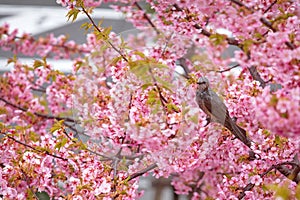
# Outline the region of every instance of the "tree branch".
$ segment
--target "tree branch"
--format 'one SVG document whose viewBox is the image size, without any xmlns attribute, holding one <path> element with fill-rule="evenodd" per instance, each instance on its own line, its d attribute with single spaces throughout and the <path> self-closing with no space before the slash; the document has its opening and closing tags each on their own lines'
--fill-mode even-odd
<svg viewBox="0 0 300 200">
<path fill-rule="evenodd" d="M 270 10 L 277 2 L 277 0 L 274 1 L 274 2 L 270 4 L 268 8 L 263 12 L 264 14 Z"/>
<path fill-rule="evenodd" d="M 129 176 L 129 180 L 128 181 L 132 180 L 150 171 L 153 169 L 155 169 L 157 166 L 158 165 L 154 163 L 154 164 L 149 165 L 148 167 L 144 169 Z"/>
<path fill-rule="evenodd" d="M 68 161 L 68 159 L 52 154 L 47 151 L 42 151 L 31 146 L 18 140 L 13 137 L 8 135 L 7 133 L 1 132 L 0 132 L 3 136 L 4 135 L 15 142 L 26 147 L 31 149 L 40 153 L 45 153 L 45 154 L 53 157 L 59 159 L 66 161 Z"/>
<path fill-rule="evenodd" d="M 275 165 L 272 165 L 268 170 L 261 174 L 259 176 L 262 178 L 267 174 L 274 169 L 277 170 L 283 175 L 287 178 L 293 181 L 297 184 L 300 182 L 300 163 L 298 158 L 298 154 L 296 154 L 291 162 L 283 162 L 279 164 Z M 242 190 L 242 192 L 238 195 L 238 199 L 242 199 L 246 194 L 245 193 L 246 191 L 250 191 L 255 185 L 251 183 L 248 183 Z M 291 165 L 292 167 L 292 169 L 290 169 L 284 166 L 285 165 Z"/>
<path fill-rule="evenodd" d="M 260 20 L 260 22 L 274 32 L 278 31 L 274 28 L 271 22 L 265 18 L 263 17 L 261 17 Z M 238 0 L 228 0 L 235 4 L 241 7 L 244 7 L 248 10 L 253 13 L 254 12 L 253 9 L 252 9 L 248 7 L 244 4 Z M 292 50 L 296 48 L 294 44 L 292 42 L 288 41 L 286 41 L 285 44 L 289 49 L 293 49 Z M 275 2 L 274 2 L 269 6 L 265 12 L 269 10 L 277 1 L 275 0 Z"/>
<path fill-rule="evenodd" d="M 83 12 L 85 13 L 88 18 L 91 22 L 95 29 L 104 36 L 103 33 L 95 23 L 91 16 L 89 14 L 85 9 L 84 7 L 81 7 Z M 125 61 L 128 63 L 129 61 L 121 51 L 116 47 L 108 40 L 105 40 L 105 42 L 106 42 L 120 55 L 123 59 Z"/>
<path fill-rule="evenodd" d="M 255 185 L 256 184 L 248 183 L 243 189 L 243 191 L 238 195 L 238 199 L 240 200 L 247 194 L 244 192 L 252 190 Z"/>
<path fill-rule="evenodd" d="M 235 65 L 230 67 L 226 69 L 217 71 L 218 73 L 222 73 L 227 71 L 231 71 L 229 70 L 236 68 L 240 66 L 241 65 L 237 64 Z"/>
<path fill-rule="evenodd" d="M 260 18 L 260 22 L 266 26 L 267 27 L 274 32 L 278 31 L 272 26 L 272 23 L 265 18 L 261 17 L 263 18 Z"/>
<path fill-rule="evenodd" d="M 147 21 L 150 25 L 155 31 L 157 34 L 158 36 L 160 34 L 159 30 L 157 28 L 148 16 L 141 6 L 136 2 L 134 4 L 139 10 L 143 11 L 143 16 Z"/>
<path fill-rule="evenodd" d="M 49 115 L 39 113 L 35 112 L 33 112 L 33 114 L 39 117 L 47 119 L 51 120 L 49 119 L 63 120 L 68 122 L 77 123 L 80 121 L 71 118 L 65 117 L 61 117 Z M 1 97 L 0 96 L 0 101 L 2 101 L 8 105 L 15 108 L 20 110 L 27 113 L 28 109 L 18 106 L 6 100 Z"/>
<path fill-rule="evenodd" d="M 256 66 L 252 66 L 248 68 L 249 71 L 254 80 L 258 81 L 259 82 L 261 87 L 264 88 L 265 88 L 265 87 L 267 83 L 267 82 L 263 80 L 257 70 Z"/>
<path fill-rule="evenodd" d="M 201 30 L 200 34 L 204 35 L 205 36 L 209 37 L 213 34 L 211 33 L 204 28 L 202 27 L 198 24 L 194 24 L 193 27 L 198 30 Z M 228 44 L 236 46 L 242 49 L 243 45 L 237 40 L 234 38 L 232 38 L 226 37 L 226 42 L 227 40 Z M 183 11 L 183 9 L 181 8 L 176 4 L 173 5 L 177 11 Z"/>
</svg>

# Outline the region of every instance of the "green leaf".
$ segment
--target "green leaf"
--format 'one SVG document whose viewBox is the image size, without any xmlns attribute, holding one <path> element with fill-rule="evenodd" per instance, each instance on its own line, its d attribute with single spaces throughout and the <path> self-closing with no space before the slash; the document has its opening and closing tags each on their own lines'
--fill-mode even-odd
<svg viewBox="0 0 300 200">
<path fill-rule="evenodd" d="M 102 27 L 101 26 L 103 22 L 103 20 L 99 20 L 98 25 L 98 27 Z"/>
<path fill-rule="evenodd" d="M 0 130 L 4 130 L 6 127 L 1 121 L 0 124 Z"/>
<path fill-rule="evenodd" d="M 161 84 L 162 87 L 172 92 L 171 88 L 172 86 L 173 85 L 168 82 L 164 80 L 157 76 L 156 78 L 157 82 Z"/>
<path fill-rule="evenodd" d="M 182 116 L 186 115 L 190 110 L 190 108 L 186 107 L 186 103 L 182 103 L 181 108 L 182 106 Z"/>
<path fill-rule="evenodd" d="M 142 90 L 144 90 L 151 86 L 153 86 L 153 84 L 151 83 L 146 83 L 141 86 Z"/>
<path fill-rule="evenodd" d="M 270 106 L 276 106 L 279 100 L 276 95 L 272 95 L 272 96 L 269 103 Z"/>
<path fill-rule="evenodd" d="M 64 137 L 65 138 L 63 138 L 55 144 L 55 148 L 58 149 L 59 149 L 65 146 L 65 145 L 68 141 L 68 139 Z"/>
<path fill-rule="evenodd" d="M 26 112 L 26 116 L 31 117 L 29 118 L 34 119 L 35 117 L 35 116 L 32 112 L 28 111 Z"/>
<path fill-rule="evenodd" d="M 130 69 L 132 73 L 133 73 L 140 79 L 146 82 L 150 82 L 151 81 L 151 77 L 149 73 L 149 63 L 143 60 L 139 60 L 137 61 L 129 62 Z"/>
<path fill-rule="evenodd" d="M 0 115 L 3 114 L 7 114 L 7 109 L 4 107 L 0 107 Z"/>
<path fill-rule="evenodd" d="M 115 63 L 118 63 L 121 59 L 122 61 L 122 57 L 120 56 L 116 57 L 115 56 L 111 62 L 112 67 L 113 66 L 117 64 Z"/>
<path fill-rule="evenodd" d="M 297 200 L 300 200 L 300 183 L 299 183 L 296 188 L 295 196 Z"/>
<path fill-rule="evenodd" d="M 50 130 L 51 134 L 52 133 L 62 128 L 63 126 L 64 120 L 59 120 L 61 121 L 58 121 L 54 124 L 53 125 Z"/>
<path fill-rule="evenodd" d="M 178 113 L 180 110 L 176 105 L 172 103 L 169 103 L 165 106 L 167 106 L 167 110 L 170 112 L 173 111 Z"/>
<path fill-rule="evenodd" d="M 193 123 L 198 124 L 199 122 L 198 118 L 198 114 L 196 114 L 194 115 L 189 118 Z"/>
<path fill-rule="evenodd" d="M 135 51 L 134 54 L 139 56 L 144 59 L 146 58 L 145 54 L 144 53 L 139 51 Z"/>
<path fill-rule="evenodd" d="M 112 26 L 105 28 L 104 29 L 102 32 L 108 39 L 109 37 L 109 35 L 112 29 Z"/>
<path fill-rule="evenodd" d="M 76 5 L 78 7 L 84 7 L 84 3 L 83 0 L 76 0 Z M 71 0 L 71 2 L 74 2 L 75 0 Z"/>
<path fill-rule="evenodd" d="M 163 69 L 169 69 L 169 67 L 167 65 L 159 63 L 156 63 L 154 66 L 154 68 Z"/>
<path fill-rule="evenodd" d="M 223 34 L 215 33 L 216 34 L 211 34 L 209 37 L 210 41 L 215 45 L 220 45 L 224 43 L 227 37 L 227 36 Z"/>
<path fill-rule="evenodd" d="M 30 137 L 31 141 L 36 142 L 38 141 L 40 137 L 38 136 L 40 135 L 34 132 L 30 131 L 29 134 L 29 139 Z"/>
<path fill-rule="evenodd" d="M 280 146 L 282 143 L 282 142 L 279 136 L 275 135 L 275 144 L 276 144 Z"/>
<path fill-rule="evenodd" d="M 66 16 L 68 19 L 68 21 L 71 19 L 73 23 L 77 18 L 78 14 L 79 14 L 80 10 L 76 9 L 78 8 L 74 8 L 72 9 L 68 12 Z"/>
<path fill-rule="evenodd" d="M 17 56 L 15 55 L 14 54 L 13 58 L 9 58 L 7 61 L 7 64 L 14 63 L 18 62 L 17 61 Z"/>
<path fill-rule="evenodd" d="M 250 48 L 254 42 L 252 42 L 254 41 L 250 39 L 246 39 L 243 43 L 243 47 L 242 45 L 243 51 L 247 54 L 250 50 Z"/>
<path fill-rule="evenodd" d="M 45 64 L 43 62 L 39 60 L 35 60 L 33 65 L 34 69 L 38 69 L 37 68 L 42 66 Z"/>
<path fill-rule="evenodd" d="M 79 27 L 81 28 L 85 30 L 85 31 L 89 30 L 92 26 L 92 24 L 88 22 L 84 23 Z"/>
</svg>

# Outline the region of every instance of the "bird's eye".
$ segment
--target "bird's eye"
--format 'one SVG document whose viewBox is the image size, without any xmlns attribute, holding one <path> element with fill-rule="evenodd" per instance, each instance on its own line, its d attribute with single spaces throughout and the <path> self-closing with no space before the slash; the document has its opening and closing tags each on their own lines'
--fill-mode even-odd
<svg viewBox="0 0 300 200">
<path fill-rule="evenodd" d="M 205 82 L 197 82 L 198 85 L 205 84 Z"/>
</svg>

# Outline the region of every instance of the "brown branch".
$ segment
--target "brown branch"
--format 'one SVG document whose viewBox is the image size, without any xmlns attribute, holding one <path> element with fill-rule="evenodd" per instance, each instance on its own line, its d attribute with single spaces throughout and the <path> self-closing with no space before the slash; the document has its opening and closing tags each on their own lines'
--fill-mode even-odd
<svg viewBox="0 0 300 200">
<path fill-rule="evenodd" d="M 297 48 L 296 47 L 292 42 L 286 41 L 285 43 L 287 47 L 288 47 L 292 50 Z"/>
<path fill-rule="evenodd" d="M 205 36 L 209 37 L 213 34 L 211 33 L 204 28 L 199 25 L 200 24 L 196 24 L 192 26 L 194 27 L 194 28 L 198 30 L 201 30 L 200 34 L 204 35 Z M 227 40 L 228 44 L 236 46 L 242 49 L 243 45 L 237 40 L 234 38 L 232 38 L 226 37 L 226 42 Z M 181 9 L 177 4 L 172 5 L 177 9 L 175 10 L 182 11 L 183 11 L 182 7 Z"/>
<path fill-rule="evenodd" d="M 249 71 L 254 80 L 258 80 L 263 88 L 266 86 L 266 81 L 263 80 L 257 70 L 255 66 L 251 66 L 253 67 L 248 68 Z M 226 37 L 226 42 L 227 40 L 228 44 L 233 45 L 239 47 L 242 51 L 243 49 L 243 44 L 234 38 L 232 38 Z M 196 24 L 193 26 L 197 29 L 201 30 L 201 34 L 205 36 L 209 37 L 213 34 L 211 33 L 200 26 L 201 25 Z M 234 3 L 240 6 L 242 6 L 248 9 L 250 9 L 242 3 L 237 0 L 230 0 Z M 184 11 L 176 4 L 173 6 L 179 11 Z M 222 73 L 222 71 L 219 71 L 219 73 Z M 249 55 L 248 55 L 249 57 L 251 56 Z M 231 68 L 227 69 L 230 70 L 230 69 Z"/>
<path fill-rule="evenodd" d="M 222 73 L 227 71 L 231 71 L 229 70 L 236 68 L 240 66 L 241 65 L 237 64 L 235 65 L 230 67 L 226 69 L 217 71 L 218 73 Z"/>
<path fill-rule="evenodd" d="M 99 153 L 88 148 L 86 148 L 87 151 L 98 156 L 105 158 L 106 159 L 101 159 L 101 161 L 113 160 L 113 158 Z"/>
<path fill-rule="evenodd" d="M 167 40 L 161 54 L 161 56 L 164 56 L 165 53 L 167 48 L 174 33 L 174 31 L 167 39 Z"/>
<path fill-rule="evenodd" d="M 27 175 L 22 168 L 20 162 L 18 166 L 19 167 L 21 172 L 23 176 L 23 180 L 26 182 L 27 186 L 27 187 L 31 192 L 35 198 L 36 199 L 38 200 L 39 199 L 35 192 L 34 191 L 30 183 L 31 182 L 29 177 Z"/>
<path fill-rule="evenodd" d="M 65 117 L 61 117 L 49 115 L 39 113 L 35 112 L 33 112 L 33 114 L 39 117 L 47 119 L 51 120 L 49 119 L 63 120 L 65 121 L 74 123 L 78 123 L 78 120 L 73 119 L 71 118 Z M 8 105 L 15 108 L 20 110 L 27 113 L 28 109 L 18 106 L 6 100 L 1 97 L 0 96 L 0 101 L 2 101 Z"/>
<path fill-rule="evenodd" d="M 277 2 L 277 0 L 274 1 L 274 2 L 269 5 L 267 9 L 263 12 L 264 14 L 268 12 Z"/>
<path fill-rule="evenodd" d="M 245 7 L 247 10 L 251 10 L 251 8 L 250 8 L 241 2 L 242 1 L 236 0 L 228 0 L 235 4 L 241 7 Z"/>
<path fill-rule="evenodd" d="M 244 192 L 252 190 L 255 185 L 256 184 L 249 183 L 242 189 L 243 191 L 238 195 L 238 199 L 240 200 L 247 194 Z"/>
<path fill-rule="evenodd" d="M 95 23 L 94 21 L 87 11 L 86 11 L 84 7 L 81 7 L 83 12 L 85 13 L 88 18 L 91 22 L 95 29 L 104 36 L 104 34 L 103 33 Z M 116 47 L 108 40 L 105 40 L 105 42 L 106 42 L 120 55 L 123 59 L 125 61 L 128 63 L 129 61 L 121 51 Z"/>
<path fill-rule="evenodd" d="M 157 90 L 159 94 L 159 97 L 163 107 L 165 108 L 165 103 L 169 103 L 168 102 L 164 97 L 162 94 L 161 88 L 158 86 L 156 78 L 155 78 L 151 69 L 151 65 L 149 68 L 149 71 L 151 75 L 151 77 Z"/>
<path fill-rule="evenodd" d="M 297 153 L 294 157 L 292 162 L 283 162 L 279 164 L 275 165 L 273 165 L 263 173 L 259 175 L 262 178 L 274 169 L 277 170 L 283 175 L 289 179 L 293 181 L 297 184 L 300 182 L 300 163 L 298 158 L 298 154 Z M 246 191 L 250 191 L 255 185 L 251 183 L 249 183 L 243 188 L 241 193 L 238 195 L 238 199 L 242 199 L 246 194 L 245 193 Z M 284 166 L 285 165 L 291 165 L 292 167 L 292 169 L 290 169 Z"/>
<path fill-rule="evenodd" d="M 258 72 L 256 67 L 254 66 L 252 66 L 248 68 L 249 71 L 254 80 L 258 81 L 259 82 L 261 87 L 264 88 L 265 88 L 265 87 L 267 83 L 267 82 L 263 80 Z"/>
<path fill-rule="evenodd" d="M 150 25 L 155 31 L 157 34 L 158 36 L 160 34 L 159 30 L 157 28 L 148 16 L 141 6 L 136 2 L 134 4 L 139 10 L 143 11 L 143 16 L 147 21 Z"/>
<path fill-rule="evenodd" d="M 40 153 L 45 153 L 45 154 L 53 157 L 59 159 L 66 161 L 68 161 L 68 159 L 52 154 L 47 151 L 42 151 L 31 146 L 18 140 L 13 137 L 9 136 L 7 133 L 1 132 L 0 132 L 3 136 L 4 135 L 15 142 L 26 147 L 31 149 Z"/>
<path fill-rule="evenodd" d="M 154 164 L 149 165 L 148 167 L 144 169 L 129 176 L 129 177 L 128 181 L 132 180 L 140 176 L 141 176 L 146 173 L 156 168 L 157 166 L 158 165 L 154 163 Z"/>
<path fill-rule="evenodd" d="M 265 18 L 263 17 L 261 17 L 260 20 L 260 22 L 274 32 L 278 31 L 274 28 L 271 22 Z M 234 3 L 239 6 L 244 7 L 248 10 L 253 13 L 254 12 L 253 9 L 252 9 L 248 7 L 238 0 L 228 0 L 231 1 L 233 3 Z M 285 45 L 290 49 L 292 49 L 292 50 L 296 48 L 294 44 L 291 42 L 287 41 L 286 43 L 285 41 Z M 275 0 L 275 3 L 274 2 L 269 6 L 267 10 L 270 9 L 277 1 Z"/>
<path fill-rule="evenodd" d="M 46 93 L 46 90 L 38 88 L 31 87 L 30 89 L 37 92 Z"/>
<path fill-rule="evenodd" d="M 260 22 L 266 26 L 267 27 L 274 32 L 278 31 L 273 27 L 271 22 L 265 18 L 261 17 L 260 20 Z"/>
</svg>

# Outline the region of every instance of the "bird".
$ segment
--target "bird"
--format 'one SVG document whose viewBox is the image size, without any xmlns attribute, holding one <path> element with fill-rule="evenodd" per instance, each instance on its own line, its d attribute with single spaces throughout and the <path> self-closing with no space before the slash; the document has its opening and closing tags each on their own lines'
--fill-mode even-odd
<svg viewBox="0 0 300 200">
<path fill-rule="evenodd" d="M 196 97 L 196 101 L 199 107 L 207 116 L 207 122 L 206 126 L 211 122 L 216 122 L 222 125 L 228 129 L 232 134 L 247 146 L 251 149 L 251 140 L 247 137 L 246 132 L 244 129 L 237 125 L 234 119 L 230 117 L 228 110 L 228 109 L 222 100 L 210 87 L 209 81 L 205 76 L 204 78 L 203 76 L 198 79 L 197 84 Z"/>
</svg>

